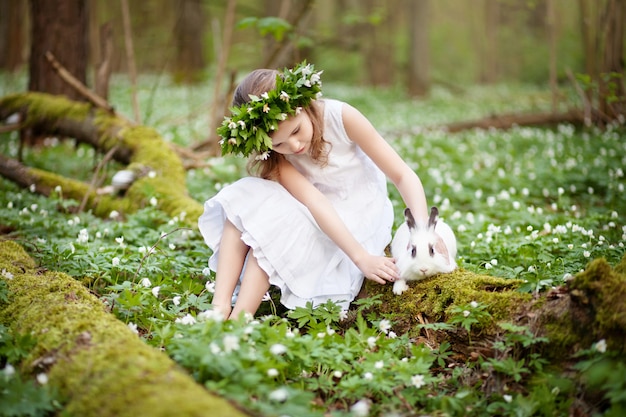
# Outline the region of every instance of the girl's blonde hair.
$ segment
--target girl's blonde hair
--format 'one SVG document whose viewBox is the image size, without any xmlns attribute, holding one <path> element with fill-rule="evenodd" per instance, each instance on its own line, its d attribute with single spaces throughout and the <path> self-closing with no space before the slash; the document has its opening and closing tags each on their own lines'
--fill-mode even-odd
<svg viewBox="0 0 626 417">
<path fill-rule="evenodd" d="M 280 74 L 278 71 L 269 69 L 258 69 L 253 71 L 239 84 L 234 93 L 232 105 L 238 107 L 250 101 L 249 95 L 259 96 L 265 92 L 272 90 L 275 86 L 276 76 Z M 322 166 L 326 164 L 329 150 L 326 145 L 328 143 L 323 137 L 323 115 L 319 105 L 316 101 L 312 101 L 309 106 L 302 108 L 307 114 L 311 121 L 313 129 L 310 154 L 313 160 Z M 269 157 L 264 160 L 256 159 L 254 154 L 250 159 L 248 163 L 248 173 L 253 173 L 264 179 L 272 179 L 276 180 L 278 176 L 278 167 L 279 163 L 284 156 L 277 152 L 270 152 Z"/>
</svg>

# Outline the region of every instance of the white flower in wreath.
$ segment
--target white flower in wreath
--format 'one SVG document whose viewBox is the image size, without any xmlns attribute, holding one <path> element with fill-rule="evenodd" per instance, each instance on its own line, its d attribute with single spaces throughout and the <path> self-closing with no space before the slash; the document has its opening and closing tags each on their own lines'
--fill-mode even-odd
<svg viewBox="0 0 626 417">
<path fill-rule="evenodd" d="M 321 83 L 320 82 L 321 78 L 320 76 L 321 72 L 316 73 L 312 74 L 311 78 L 311 82 L 313 85 Z"/>
<path fill-rule="evenodd" d="M 308 64 L 304 67 L 303 67 L 301 72 L 303 77 L 308 77 L 311 73 L 312 75 L 311 64 Z"/>
<path fill-rule="evenodd" d="M 267 160 L 269 158 L 270 152 L 268 151 L 266 151 L 261 154 L 257 155 L 255 158 L 255 160 Z"/>
</svg>

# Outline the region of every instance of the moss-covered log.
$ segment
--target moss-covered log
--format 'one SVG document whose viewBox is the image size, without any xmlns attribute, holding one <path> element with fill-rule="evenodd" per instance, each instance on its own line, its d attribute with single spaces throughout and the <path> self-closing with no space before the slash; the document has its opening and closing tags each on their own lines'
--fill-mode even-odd
<svg viewBox="0 0 626 417">
<path fill-rule="evenodd" d="M 246 414 L 225 400 L 213 395 L 200 386 L 165 354 L 146 345 L 129 328 L 105 311 L 104 305 L 75 280 L 65 274 L 38 269 L 32 260 L 18 244 L 8 241 L 0 241 L 0 270 L 5 271 L 0 278 L 6 281 L 9 291 L 9 303 L 0 303 L 0 322 L 21 333 L 30 333 L 35 337 L 37 344 L 27 360 L 21 366 L 25 372 L 47 372 L 50 385 L 56 386 L 66 400 L 65 411 L 68 415 L 105 417 L 172 416 L 242 416 Z"/>
<path fill-rule="evenodd" d="M 490 345 L 494 338 L 501 330 L 497 323 L 504 322 L 527 326 L 538 336 L 546 336 L 550 341 L 544 345 L 544 357 L 558 361 L 566 361 L 579 349 L 586 349 L 603 338 L 610 350 L 626 353 L 626 257 L 614 269 L 603 259 L 597 259 L 589 263 L 588 267 L 564 285 L 551 291 L 537 295 L 518 292 L 521 281 L 476 274 L 460 269 L 450 274 L 441 275 L 409 284 L 409 289 L 400 296 L 393 294 L 389 285 L 383 286 L 367 281 L 364 288 L 368 296 L 379 295 L 382 302 L 378 309 L 380 314 L 393 314 L 397 332 L 409 332 L 413 337 L 424 339 L 432 344 L 437 344 L 445 340 L 452 343 L 455 351 L 461 354 L 469 354 Z M 484 315 L 472 328 L 471 338 L 464 330 L 426 331 L 419 324 L 448 322 L 454 314 L 454 309 L 460 306 L 467 305 L 473 301 L 485 305 L 488 315 Z"/>
<path fill-rule="evenodd" d="M 580 349 L 587 349 L 594 343 L 602 339 L 606 341 L 608 349 L 622 354 L 626 354 L 626 254 L 617 266 L 613 269 L 605 259 L 597 259 L 591 262 L 584 271 L 578 274 L 564 287 L 548 293 L 542 299 L 535 302 L 532 307 L 532 318 L 529 322 L 538 334 L 546 336 L 551 340 L 547 357 L 563 358 Z"/>
<path fill-rule="evenodd" d="M 468 356 L 480 346 L 486 346 L 499 331 L 498 322 L 511 321 L 526 309 L 526 305 L 532 301 L 532 295 L 517 291 L 522 281 L 477 274 L 463 269 L 458 269 L 452 273 L 439 275 L 416 282 L 408 282 L 409 288 L 401 295 L 393 294 L 391 285 L 382 286 L 366 280 L 364 291 L 368 296 L 379 295 L 381 303 L 377 309 L 380 314 L 392 316 L 395 323 L 394 330 L 398 333 L 408 333 L 411 337 L 434 347 L 445 341 L 451 344 L 454 351 L 463 356 Z M 447 329 L 434 331 L 423 329 L 421 325 L 448 322 L 454 316 L 453 309 L 468 305 L 473 302 L 480 303 L 488 314 L 483 314 L 471 328 L 472 332 L 471 338 L 464 329 L 457 326 Z"/>
<path fill-rule="evenodd" d="M 520 286 L 520 281 L 500 278 L 472 273 L 461 268 L 452 273 L 440 275 L 427 279 L 415 282 L 409 282 L 409 289 L 401 295 L 394 295 L 390 285 L 382 287 L 367 280 L 366 287 L 368 294 L 381 294 L 382 306 L 381 313 L 392 313 L 401 318 L 399 331 L 417 331 L 416 324 L 443 322 L 449 319 L 451 309 L 457 306 L 468 304 L 474 301 L 487 305 L 488 311 L 494 320 L 506 320 L 523 304 L 531 299 L 530 295 L 521 293 L 515 290 Z M 480 328 L 484 330 L 489 327 L 489 322 L 478 323 Z"/>
<path fill-rule="evenodd" d="M 186 173 L 179 157 L 153 128 L 133 125 L 127 121 L 86 103 L 73 102 L 63 97 L 31 92 L 0 98 L 0 120 L 6 120 L 10 115 L 18 113 L 22 118 L 21 124 L 23 128 L 34 129 L 39 133 L 74 138 L 77 142 L 89 144 L 103 154 L 110 152 L 112 158 L 129 167 L 138 177 L 122 197 L 111 195 L 100 195 L 87 184 L 49 172 L 28 167 L 4 155 L 0 160 L 0 174 L 22 186 L 34 185 L 37 192 L 47 195 L 57 186 L 62 186 L 64 196 L 81 202 L 86 196 L 88 206 L 96 215 L 107 216 L 111 211 L 130 212 L 148 204 L 151 197 L 156 197 L 160 209 L 172 216 L 177 216 L 186 212 L 185 218 L 193 227 L 203 207 L 187 194 Z"/>
</svg>

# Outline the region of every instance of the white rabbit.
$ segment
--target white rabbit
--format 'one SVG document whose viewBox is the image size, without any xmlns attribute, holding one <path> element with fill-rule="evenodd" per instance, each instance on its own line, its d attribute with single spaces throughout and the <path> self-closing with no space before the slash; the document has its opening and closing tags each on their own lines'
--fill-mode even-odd
<svg viewBox="0 0 626 417">
<path fill-rule="evenodd" d="M 400 279 L 394 283 L 393 293 L 399 295 L 408 289 L 407 281 L 420 280 L 441 273 L 448 273 L 454 271 L 457 267 L 456 261 L 457 247 L 455 235 L 449 225 L 438 219 L 438 208 L 432 206 L 427 226 L 417 225 L 409 208 L 405 209 L 404 213 L 406 221 L 400 225 L 395 234 L 391 244 L 391 252 L 400 271 Z"/>
</svg>

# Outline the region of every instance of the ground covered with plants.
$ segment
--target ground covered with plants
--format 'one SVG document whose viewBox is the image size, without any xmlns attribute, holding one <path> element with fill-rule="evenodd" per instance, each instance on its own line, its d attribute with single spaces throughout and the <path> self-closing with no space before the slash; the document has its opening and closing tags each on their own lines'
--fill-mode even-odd
<svg viewBox="0 0 626 417">
<path fill-rule="evenodd" d="M 477 301 L 448 306 L 445 322 L 424 324 L 408 333 L 393 313 L 378 314 L 384 299 L 379 295 L 361 299 L 347 315 L 334 304 L 286 312 L 277 305 L 275 294 L 269 294 L 258 317 L 225 322 L 210 311 L 214 275 L 206 268 L 209 252 L 197 230 L 186 225 L 184 216 L 169 218 L 157 209 L 157 201 L 135 213 L 111 213 L 106 219 L 76 210 L 80 202 L 65 199 L 61 187 L 48 199 L 0 178 L 0 237 L 18 242 L 45 269 L 67 273 L 88 287 L 110 311 L 144 342 L 164 352 L 210 390 L 264 416 L 336 416 L 399 415 L 512 416 L 590 414 L 621 415 L 626 409 L 625 364 L 602 338 L 569 354 L 567 373 L 553 371 L 550 360 L 535 352 L 548 340 L 512 323 L 499 323 L 502 333 L 491 348 L 500 355 L 459 357 L 449 342 L 427 343 L 416 334 L 457 328 L 466 330 L 470 347 L 475 325 L 490 316 L 488 304 Z M 427 101 L 414 101 L 393 90 L 381 91 L 326 83 L 325 95 L 346 100 L 362 110 L 420 175 L 430 201 L 457 233 L 460 270 L 517 281 L 516 292 L 532 296 L 554 290 L 585 269 L 593 259 L 603 258 L 612 266 L 618 265 L 626 252 L 626 177 L 626 127 L 616 124 L 603 129 L 559 125 L 552 128 L 517 127 L 506 131 L 473 130 L 452 134 L 433 126 L 500 112 L 546 110 L 551 98 L 540 89 L 526 86 L 475 87 L 458 96 L 437 88 Z M 34 343 L 33 337 L 7 325 L 0 326 L 0 405 L 5 415 L 53 415 L 63 409 L 63 400 L 45 373 L 22 366 Z M 140 95 L 146 124 L 156 127 L 166 140 L 184 146 L 206 137 L 204 106 L 211 95 L 209 89 L 176 87 L 147 78 Z M 25 163 L 88 181 L 99 156 L 85 146 L 76 147 L 69 141 L 50 140 L 52 146 L 25 150 Z M 211 158 L 204 167 L 187 171 L 187 186 L 194 199 L 201 202 L 245 173 L 244 163 L 234 158 Z M 0 134 L 0 152 L 13 158 L 17 153 L 18 133 Z M 128 87 L 119 79 L 111 99 L 123 112 L 130 101 Z M 0 303 L 12 302 L 6 283 L 13 275 L 4 268 L 0 282 Z M 390 186 L 398 223 L 404 207 L 397 192 Z M 5 83 L 3 94 L 11 92 Z"/>
</svg>

